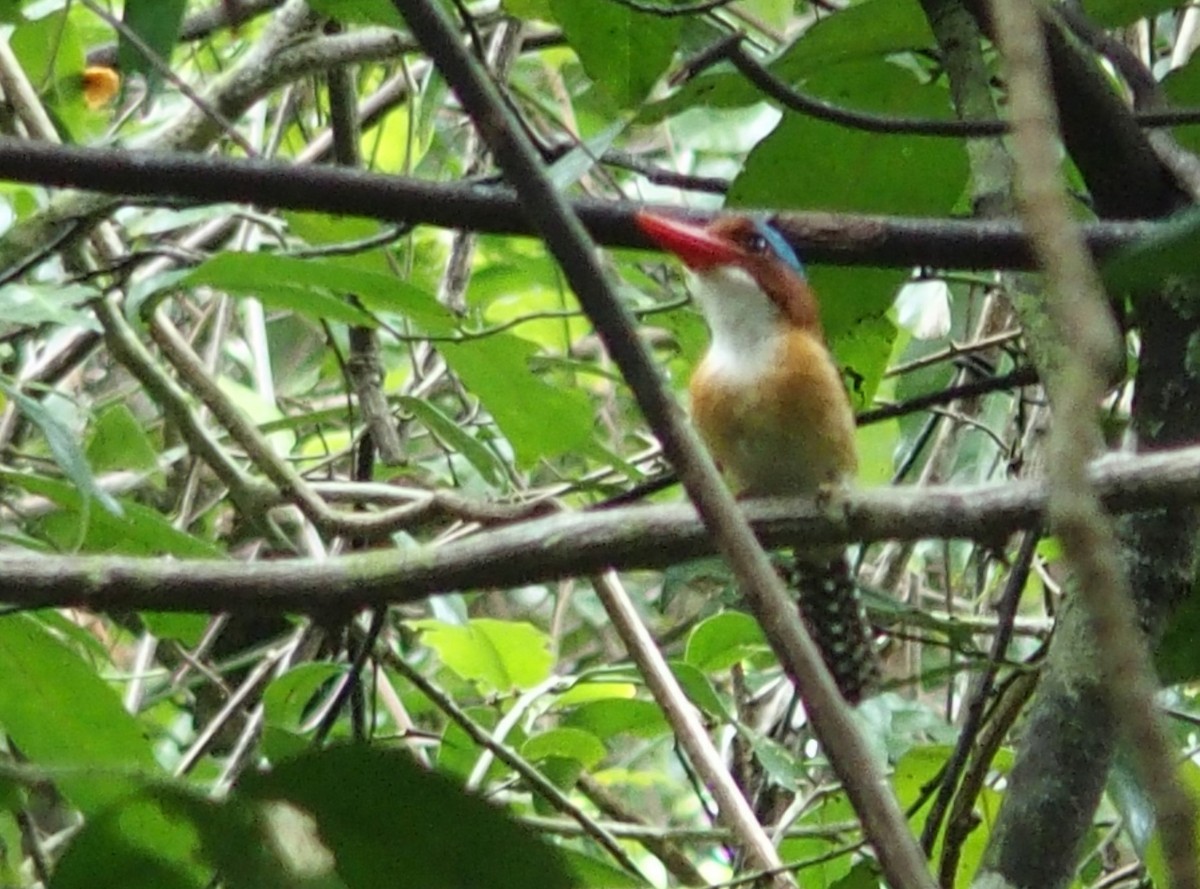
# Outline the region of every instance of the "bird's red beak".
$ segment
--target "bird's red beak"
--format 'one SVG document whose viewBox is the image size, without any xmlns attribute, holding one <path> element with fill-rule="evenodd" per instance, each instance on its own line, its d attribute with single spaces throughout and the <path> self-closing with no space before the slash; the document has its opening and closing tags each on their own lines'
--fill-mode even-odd
<svg viewBox="0 0 1200 889">
<path fill-rule="evenodd" d="M 711 233 L 706 228 L 668 217 L 643 211 L 635 214 L 635 220 L 639 228 L 660 248 L 676 255 L 690 268 L 700 271 L 720 265 L 735 263 L 742 259 L 742 253 L 736 245 Z"/>
</svg>

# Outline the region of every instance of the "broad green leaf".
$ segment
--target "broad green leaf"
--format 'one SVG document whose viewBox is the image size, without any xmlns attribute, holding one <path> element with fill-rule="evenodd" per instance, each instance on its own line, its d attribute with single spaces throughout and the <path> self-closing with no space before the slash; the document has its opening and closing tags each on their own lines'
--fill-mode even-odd
<svg viewBox="0 0 1200 889">
<path fill-rule="evenodd" d="M 1173 279 L 1194 285 L 1200 275 L 1195 262 L 1200 243 L 1200 209 L 1191 209 L 1175 215 L 1154 234 L 1123 250 L 1103 264 L 1103 275 L 1107 288 L 1114 294 L 1152 292 Z"/>
<path fill-rule="evenodd" d="M 900 425 L 898 420 L 893 419 L 859 427 L 856 437 L 859 460 L 858 484 L 865 488 L 890 484 L 895 471 L 895 455 L 900 436 Z"/>
<path fill-rule="evenodd" d="M 457 722 L 448 722 L 442 733 L 441 742 L 437 748 L 436 766 L 439 772 L 465 781 L 475 768 L 483 751 Z M 476 725 L 485 730 L 494 729 L 499 718 L 496 708 L 488 706 L 465 707 L 464 712 Z M 506 773 L 508 767 L 494 761 L 488 773 L 488 778 L 498 778 Z M 506 744 L 523 743 L 523 736 L 519 731 L 514 735 L 511 731 L 506 737 Z"/>
<path fill-rule="evenodd" d="M 335 876 L 332 857 L 322 848 L 309 819 L 289 807 L 238 798 L 216 802 L 184 787 L 159 782 L 145 785 L 138 792 L 90 820 L 74 838 L 55 871 L 51 889 L 92 889 L 102 874 L 102 886 L 119 885 L 128 889 L 158 889 L 163 886 L 196 889 L 211 885 L 219 872 L 222 884 L 230 889 L 342 889 L 345 885 Z"/>
<path fill-rule="evenodd" d="M 648 884 L 627 871 L 619 868 L 605 860 L 601 860 L 569 847 L 562 846 L 557 848 L 573 878 L 576 886 L 585 889 L 592 886 L 596 889 L 644 889 Z"/>
<path fill-rule="evenodd" d="M 710 672 L 725 670 L 753 655 L 762 653 L 768 646 L 760 626 L 754 618 L 742 612 L 726 611 L 704 620 L 694 628 L 688 638 L 685 656 L 685 661 L 700 670 Z"/>
<path fill-rule="evenodd" d="M 546 680 L 550 675 L 554 660 L 549 636 L 529 623 L 480 618 L 470 621 L 467 626 L 453 626 L 434 620 L 414 621 L 413 625 L 422 631 L 422 641 L 437 652 L 444 664 L 464 679 L 480 683 L 495 691 L 509 692 L 515 689 L 528 689 Z"/>
<path fill-rule="evenodd" d="M 824 17 L 784 51 L 772 66 L 774 73 L 788 81 L 809 77 L 846 62 L 879 60 L 891 54 L 927 48 L 935 43 L 926 16 L 917 0 L 866 0 L 843 8 L 833 15 Z"/>
<path fill-rule="evenodd" d="M 317 320 L 327 320 L 367 327 L 376 327 L 373 317 L 353 305 L 347 297 L 347 287 L 328 287 L 318 282 L 316 271 L 308 268 L 310 261 L 257 253 L 222 253 L 205 262 L 180 279 L 174 286 L 184 287 L 209 286 L 235 295 L 256 297 L 268 308 L 296 311 Z"/>
<path fill-rule="evenodd" d="M 576 707 L 592 702 L 612 699 L 625 700 L 634 698 L 637 693 L 637 686 L 629 682 L 579 681 L 566 691 L 555 697 L 555 706 L 559 708 Z"/>
<path fill-rule="evenodd" d="M 393 28 L 406 28 L 406 23 L 391 0 L 313 0 L 308 5 L 320 15 L 335 19 L 342 23 L 375 24 Z"/>
<path fill-rule="evenodd" d="M 511 444 L 520 465 L 527 468 L 543 457 L 578 452 L 587 446 L 595 431 L 593 409 L 589 398 L 581 391 L 551 385 L 538 378 L 528 365 L 538 350 L 534 345 L 516 336 L 499 334 L 462 344 L 445 344 L 440 348 L 443 357 L 472 393 L 479 398 Z"/>
<path fill-rule="evenodd" d="M 396 399 L 399 404 L 410 412 L 432 433 L 452 450 L 461 455 L 493 486 L 501 484 L 503 480 L 503 471 L 494 453 L 478 441 L 472 434 L 448 417 L 429 401 L 407 396 L 401 396 Z"/>
<path fill-rule="evenodd" d="M 389 111 L 371 128 L 360 136 L 360 152 L 366 166 L 373 171 L 406 174 L 419 164 L 428 146 L 426 140 L 420 139 L 414 131 L 414 121 L 412 111 L 407 105 L 399 105 Z"/>
<path fill-rule="evenodd" d="M 79 833 L 73 838 L 56 867 L 48 889 L 94 889 L 101 874 L 104 885 L 125 887 L 129 889 L 201 889 L 211 882 L 214 872 L 199 859 L 200 838 L 194 826 L 170 817 L 153 801 L 135 798 L 126 800 L 88 819 Z"/>
<path fill-rule="evenodd" d="M 960 141 L 904 134 L 882 135 L 847 128 L 799 114 L 786 113 L 774 131 L 754 148 L 728 194 L 730 206 L 762 206 L 913 215 L 946 215 L 959 200 L 967 181 L 966 153 Z M 921 85 L 907 69 L 883 60 L 840 64 L 809 79 L 808 88 L 823 98 L 858 109 L 927 118 L 948 112 L 950 98 L 942 85 Z"/>
<path fill-rule="evenodd" d="M 1166 0 L 1084 0 L 1083 6 L 1088 16 L 1105 28 L 1125 27 L 1143 18 L 1152 18 L 1163 12 L 1177 8 L 1179 4 Z"/>
<path fill-rule="evenodd" d="M 145 470 L 156 471 L 158 467 L 158 453 L 146 433 L 143 424 L 138 421 L 126 404 L 119 402 L 108 407 L 101 412 L 94 423 L 86 454 L 88 462 L 96 472 L 119 470 Z"/>
<path fill-rule="evenodd" d="M 1162 80 L 1160 85 L 1170 105 L 1174 107 L 1190 107 L 1200 104 L 1200 54 L 1194 53 L 1184 65 L 1169 72 Z M 1200 150 L 1200 133 L 1195 126 L 1184 126 L 1171 129 L 1172 136 L 1186 148 L 1194 152 Z"/>
<path fill-rule="evenodd" d="M 148 631 L 160 640 L 175 640 L 188 649 L 196 647 L 213 618 L 207 615 L 192 613 L 141 611 L 138 615 Z"/>
<path fill-rule="evenodd" d="M 283 417 L 283 413 L 274 401 L 264 398 L 258 391 L 227 376 L 220 376 L 217 380 L 218 386 L 230 403 L 244 414 L 257 426 L 275 422 Z M 296 437 L 290 430 L 282 429 L 266 434 L 268 441 L 275 453 L 285 455 L 291 453 L 296 443 Z"/>
<path fill-rule="evenodd" d="M 502 5 L 506 12 L 513 17 L 524 19 L 533 19 L 548 21 L 554 17 L 551 8 L 551 0 L 503 0 Z"/>
<path fill-rule="evenodd" d="M 669 661 L 669 667 L 685 693 L 692 702 L 706 713 L 727 721 L 733 721 L 729 711 L 704 673 L 685 661 Z"/>
<path fill-rule="evenodd" d="M 870 317 L 861 318 L 853 326 L 836 337 L 831 336 L 831 347 L 837 363 L 842 369 L 851 403 L 856 410 L 863 410 L 873 405 L 890 356 L 897 329 L 891 320 L 882 313 Z M 881 297 L 881 301 L 894 291 L 889 288 L 875 291 Z"/>
<path fill-rule="evenodd" d="M 1149 842 L 1144 845 L 1134 840 L 1145 865 L 1151 885 L 1155 887 L 1170 887 L 1169 869 L 1161 844 L 1161 831 L 1155 830 Z M 1194 805 L 1200 798 L 1200 769 L 1191 759 L 1186 759 L 1178 765 L 1179 779 L 1191 797 Z M 1200 824 L 1194 824 L 1193 829 L 1200 843 Z"/>
<path fill-rule="evenodd" d="M 1200 598 L 1194 583 L 1191 595 L 1187 596 L 1173 612 L 1162 638 L 1154 649 L 1154 661 L 1157 674 L 1166 686 L 1200 679 L 1200 646 L 1195 645 L 1200 631 Z"/>
<path fill-rule="evenodd" d="M 786 863 L 797 868 L 796 877 L 806 889 L 829 889 L 837 881 L 845 877 L 851 868 L 852 856 L 849 851 L 839 855 L 834 853 L 845 847 L 845 842 L 841 837 L 790 837 L 780 843 L 780 853 Z"/>
<path fill-rule="evenodd" d="M 331 748 L 283 762 L 267 773 L 245 775 L 237 789 L 244 798 L 287 802 L 306 812 L 315 822 L 320 841 L 336 861 L 336 872 L 350 889 L 394 889 L 399 886 L 426 887 L 486 887 L 490 889 L 567 889 L 575 884 L 559 854 L 499 810 L 463 793 L 461 787 L 445 776 L 419 767 L 406 752 L 378 747 L 348 746 Z"/>
<path fill-rule="evenodd" d="M 141 725 L 125 711 L 116 692 L 98 677 L 94 668 L 49 632 L 30 614 L 13 614 L 0 618 L 0 698 L 0 727 L 29 761 L 40 766 L 85 766 L 90 769 L 115 768 L 156 772 L 157 767 Z M 65 796 L 86 813 L 93 813 L 129 792 L 128 778 L 113 774 L 88 776 L 82 773 L 63 776 L 57 783 Z"/>
<path fill-rule="evenodd" d="M 172 52 L 177 42 L 187 0 L 127 0 L 124 4 L 123 21 L 125 29 L 118 34 L 118 68 L 127 76 L 138 73 L 144 76 L 152 91 L 162 82 L 162 66 L 169 68 Z M 138 38 L 140 45 L 136 45 L 130 37 L 130 33 Z"/>
<path fill-rule="evenodd" d="M 64 82 L 81 75 L 85 64 L 85 53 L 78 29 L 71 17 L 62 12 L 56 12 L 37 19 L 24 22 L 17 27 L 9 40 L 12 49 L 18 58 L 24 72 L 36 90 L 43 91 L 53 82 Z"/>
<path fill-rule="evenodd" d="M 771 781 L 782 787 L 794 787 L 804 779 L 805 770 L 794 753 L 781 743 L 765 735 L 757 736 L 744 732 L 751 739 L 754 755 Z"/>
<path fill-rule="evenodd" d="M 55 461 L 77 490 L 89 500 L 93 500 L 114 516 L 122 516 L 122 506 L 109 494 L 99 487 L 75 434 L 50 413 L 43 404 L 10 385 L 6 380 L 0 380 L 0 388 L 28 420 L 40 429 Z"/>
<path fill-rule="evenodd" d="M 881 875 L 877 866 L 873 862 L 864 860 L 856 862 L 845 876 L 830 884 L 830 889 L 876 889 L 880 884 Z"/>
<path fill-rule="evenodd" d="M 641 738 L 661 737 L 669 733 L 670 727 L 660 709 L 650 701 L 635 699 L 609 699 L 588 702 L 573 709 L 563 721 L 564 725 L 583 729 L 604 740 L 620 734 L 628 734 Z"/>
<path fill-rule="evenodd" d="M 619 119 L 594 136 L 573 148 L 552 164 L 547 171 L 550 180 L 557 189 L 565 191 L 575 184 L 593 169 L 613 144 L 614 140 L 628 128 L 627 120 Z"/>
<path fill-rule="evenodd" d="M 325 685 L 345 672 L 344 667 L 335 663 L 321 662 L 311 662 L 294 667 L 270 682 L 263 694 L 263 703 L 266 722 L 271 725 L 288 729 L 299 728 L 316 693 Z"/>
<path fill-rule="evenodd" d="M 0 317 L 8 324 L 42 325 L 47 324 L 77 325 L 93 329 L 99 329 L 94 317 L 82 307 L 83 303 L 98 296 L 97 289 L 84 285 L 67 285 L 31 283 L 15 281 L 6 284 L 0 291 Z"/>
<path fill-rule="evenodd" d="M 665 17 L 639 12 L 617 3 L 570 0 L 550 0 L 550 8 L 588 75 L 600 90 L 619 108 L 632 108 L 641 103 L 671 63 L 681 23 L 679 17 Z"/>
<path fill-rule="evenodd" d="M 522 755 L 531 762 L 537 762 L 549 758 L 557 758 L 574 760 L 589 769 L 593 768 L 605 758 L 607 751 L 599 739 L 592 733 L 576 727 L 564 727 L 549 730 L 532 736 L 526 740 L 521 749 Z"/>
<path fill-rule="evenodd" d="M 767 66 L 786 83 L 800 85 L 807 90 L 806 78 L 823 73 L 829 75 L 844 62 L 881 59 L 890 54 L 933 46 L 935 42 L 926 18 L 917 0 L 869 0 L 845 7 L 817 23 Z M 642 122 L 651 123 L 700 105 L 723 108 L 739 107 L 767 100 L 765 96 L 739 73 L 726 67 L 702 74 L 665 100 L 649 105 L 639 117 Z"/>
<path fill-rule="evenodd" d="M 315 317 L 374 327 L 374 320 L 350 304 L 347 297 L 353 294 L 370 311 L 391 312 L 405 316 L 429 333 L 444 334 L 453 332 L 455 319 L 430 294 L 394 276 L 363 268 L 361 264 L 290 257 L 264 253 L 225 253 L 205 262 L 184 278 L 183 284 L 207 285 L 234 293 L 256 296 L 267 305 L 300 311 Z"/>
<path fill-rule="evenodd" d="M 225 555 L 218 547 L 175 528 L 164 514 L 133 502 L 123 502 L 120 516 L 104 511 L 84 511 L 85 501 L 73 485 L 67 482 L 0 469 L 0 481 L 50 499 L 61 507 L 61 511 L 40 519 L 40 528 L 52 539 L 63 545 L 76 543 L 80 523 L 86 519 L 85 535 L 82 545 L 86 551 L 133 555 L 171 555 L 181 558 L 216 558 Z"/>
</svg>

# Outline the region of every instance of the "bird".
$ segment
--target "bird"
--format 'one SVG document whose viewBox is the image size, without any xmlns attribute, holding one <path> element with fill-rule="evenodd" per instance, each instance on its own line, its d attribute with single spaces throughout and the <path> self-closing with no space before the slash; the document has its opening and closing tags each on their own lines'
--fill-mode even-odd
<svg viewBox="0 0 1200 889">
<path fill-rule="evenodd" d="M 707 226 L 643 209 L 634 216 L 638 228 L 657 247 L 678 257 L 689 271 L 691 292 L 711 331 L 709 345 L 689 382 L 692 419 L 699 433 L 739 496 L 799 495 L 822 498 L 853 483 L 858 467 L 854 414 L 839 369 L 827 345 L 818 303 L 799 258 L 778 230 L 761 217 L 723 213 Z M 874 639 L 843 548 L 806 546 L 799 540 L 793 547 L 793 561 L 780 572 L 797 593 L 800 614 L 844 698 L 853 705 L 875 690 L 880 674 Z"/>
</svg>

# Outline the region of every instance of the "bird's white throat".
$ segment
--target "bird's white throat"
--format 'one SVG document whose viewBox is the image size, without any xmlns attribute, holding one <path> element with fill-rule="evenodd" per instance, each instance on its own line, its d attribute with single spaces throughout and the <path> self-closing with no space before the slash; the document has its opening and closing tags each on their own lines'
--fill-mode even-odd
<svg viewBox="0 0 1200 889">
<path fill-rule="evenodd" d="M 783 341 L 783 321 L 780 311 L 749 274 L 739 266 L 714 268 L 691 276 L 692 292 L 708 323 L 712 340 L 705 360 L 709 370 L 724 376 L 747 378 L 757 377 L 773 368 L 776 363 L 776 354 Z"/>
</svg>

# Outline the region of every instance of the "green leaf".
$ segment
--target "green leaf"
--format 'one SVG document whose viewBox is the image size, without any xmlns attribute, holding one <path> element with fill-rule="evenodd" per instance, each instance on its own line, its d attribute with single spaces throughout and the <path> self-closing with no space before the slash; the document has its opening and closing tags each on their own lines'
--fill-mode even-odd
<svg viewBox="0 0 1200 889">
<path fill-rule="evenodd" d="M 97 877 L 102 873 L 104 885 L 125 887 L 131 889 L 201 889 L 212 880 L 213 873 L 198 857 L 199 836 L 193 825 L 169 818 L 154 801 L 142 799 L 129 799 L 87 820 L 82 829 L 71 842 L 56 867 L 49 889 L 91 889 L 97 885 Z"/>
<path fill-rule="evenodd" d="M 847 6 L 817 22 L 767 67 L 786 83 L 803 85 L 807 77 L 823 73 L 832 74 L 842 63 L 867 60 L 879 60 L 890 54 L 930 47 L 935 42 L 922 9 L 915 0 L 869 0 Z M 738 72 L 730 72 L 726 68 L 713 70 L 693 79 L 668 99 L 648 106 L 639 117 L 640 122 L 651 123 L 700 105 L 723 108 L 739 107 L 764 101 L 764 95 Z"/>
<path fill-rule="evenodd" d="M 62 12 L 56 12 L 37 19 L 24 22 L 17 27 L 10 38 L 10 45 L 20 62 L 25 74 L 36 90 L 44 90 L 50 83 L 58 81 L 65 82 L 75 76 L 81 75 L 85 64 L 85 52 L 78 28 L 71 17 Z"/>
<path fill-rule="evenodd" d="M 588 702 L 573 709 L 563 721 L 563 725 L 585 729 L 601 739 L 608 739 L 620 734 L 627 734 L 641 738 L 650 739 L 664 736 L 670 732 L 670 727 L 659 707 L 649 701 L 634 699 L 621 699 L 614 698 Z"/>
<path fill-rule="evenodd" d="M 761 653 L 769 647 L 757 621 L 749 615 L 741 612 L 726 611 L 704 620 L 695 627 L 689 636 L 685 656 L 686 662 L 700 670 L 709 673 L 727 669 L 751 656 Z"/>
<path fill-rule="evenodd" d="M 264 774 L 246 774 L 237 790 L 248 798 L 287 802 L 305 811 L 315 821 L 320 840 L 336 861 L 336 872 L 350 889 L 394 889 L 399 886 L 426 887 L 479 887 L 483 889 L 567 889 L 575 884 L 560 855 L 502 812 L 465 793 L 448 777 L 419 768 L 405 751 L 347 745 L 297 757 Z"/>
<path fill-rule="evenodd" d="M 1105 28 L 1125 27 L 1143 18 L 1152 18 L 1163 12 L 1177 8 L 1178 4 L 1169 0 L 1084 0 L 1083 6 L 1088 16 Z"/>
<path fill-rule="evenodd" d="M 730 206 L 763 206 L 914 215 L 947 215 L 967 186 L 966 154 L 960 141 L 904 134 L 882 135 L 848 128 L 796 113 L 785 113 L 775 130 L 755 147 L 728 193 Z M 921 85 L 908 70 L 885 60 L 843 63 L 811 77 L 807 85 L 814 94 L 847 107 L 924 118 L 947 114 L 950 99 L 942 85 Z"/>
<path fill-rule="evenodd" d="M 158 457 L 156 449 L 146 433 L 143 424 L 138 421 L 126 404 L 118 402 L 103 410 L 95 421 L 87 448 L 86 456 L 93 469 L 98 472 L 121 470 L 143 470 L 158 471 Z"/>
<path fill-rule="evenodd" d="M 135 794 L 88 821 L 70 845 L 56 868 L 50 889 L 88 889 L 97 885 L 97 874 L 103 874 L 103 884 L 129 889 L 158 889 L 163 886 L 196 889 L 211 885 L 217 872 L 228 889 L 345 889 L 333 870 L 334 862 L 315 835 L 311 821 L 288 806 L 247 801 L 238 796 L 218 803 L 181 786 L 159 782 L 143 785 Z"/>
<path fill-rule="evenodd" d="M 669 667 L 683 690 L 690 700 L 704 712 L 726 721 L 732 721 L 731 715 L 705 674 L 686 662 L 676 660 L 669 662 Z"/>
<path fill-rule="evenodd" d="M 345 23 L 382 25 L 386 27 L 402 29 L 407 27 L 406 23 L 400 15 L 391 0 L 313 0 L 308 5 L 318 14 Z"/>
<path fill-rule="evenodd" d="M 856 410 L 863 410 L 873 405 L 890 357 L 897 330 L 895 324 L 883 314 L 887 309 L 882 306 L 881 314 L 859 319 L 853 326 L 836 337 L 830 336 L 832 350 L 836 361 L 843 372 L 851 402 Z M 881 294 L 889 297 L 896 291 L 890 288 Z M 864 286 L 871 287 L 869 272 Z"/>
<path fill-rule="evenodd" d="M 235 293 L 257 296 L 268 306 L 272 300 L 299 302 L 295 309 L 315 317 L 374 327 L 375 320 L 349 303 L 347 296 L 352 294 L 368 311 L 395 313 L 406 317 L 428 333 L 444 335 L 454 332 L 456 320 L 431 294 L 393 275 L 371 270 L 357 263 L 283 256 L 266 253 L 225 253 L 205 262 L 186 277 L 184 282 L 204 284 Z M 329 311 L 338 312 L 337 316 L 322 314 Z M 293 307 L 279 303 L 278 308 Z"/>
<path fill-rule="evenodd" d="M 507 13 L 515 18 L 549 21 L 554 17 L 551 8 L 551 0 L 502 0 L 502 6 Z"/>
<path fill-rule="evenodd" d="M 670 64 L 679 33 L 680 19 L 639 12 L 617 3 L 570 0 L 550 0 L 550 8 L 588 75 L 598 88 L 619 108 L 633 108 L 642 102 Z"/>
<path fill-rule="evenodd" d="M 1167 887 L 1171 885 L 1170 871 L 1162 849 L 1161 831 L 1155 829 L 1148 842 L 1143 844 L 1135 835 L 1135 845 L 1144 862 L 1149 880 L 1149 884 L 1155 887 Z M 1178 766 L 1178 780 L 1183 784 L 1193 801 L 1200 799 L 1200 768 L 1191 759 L 1184 759 Z M 1193 830 L 1200 842 L 1200 824 L 1193 824 Z M 1150 806 L 1150 800 L 1144 799 L 1144 804 Z M 1122 805 L 1120 809 L 1125 816 L 1125 809 Z M 1148 827 L 1154 828 L 1153 819 Z"/>
<path fill-rule="evenodd" d="M 1162 638 L 1154 649 L 1154 658 L 1156 671 L 1164 685 L 1169 685 L 1194 681 L 1200 677 L 1200 646 L 1195 645 L 1200 631 L 1200 597 L 1197 593 L 1197 586 L 1193 584 L 1192 594 L 1186 597 L 1173 612 Z"/>
<path fill-rule="evenodd" d="M 118 34 L 118 68 L 127 76 L 138 73 L 144 76 L 153 92 L 162 81 L 161 65 L 169 68 L 172 52 L 177 42 L 187 0 L 127 0 L 124 4 L 123 21 L 125 29 Z M 129 32 L 135 35 L 145 47 L 145 52 L 128 37 Z M 147 56 L 147 51 L 161 63 L 157 67 Z"/>
<path fill-rule="evenodd" d="M 795 787 L 804 778 L 805 770 L 793 752 L 787 749 L 784 745 L 765 735 L 757 735 L 745 730 L 744 734 L 751 739 L 754 756 L 762 766 L 765 773 L 773 783 L 783 787 Z"/>
<path fill-rule="evenodd" d="M 1162 284 L 1173 279 L 1191 283 L 1199 276 L 1195 260 L 1200 244 L 1200 209 L 1190 209 L 1177 214 L 1159 227 L 1155 234 L 1143 239 L 1120 252 L 1103 265 L 1103 275 L 1106 286 L 1113 293 L 1142 293 L 1159 289 Z"/>
<path fill-rule="evenodd" d="M 442 733 L 441 742 L 437 749 L 437 771 L 465 781 L 473 772 L 483 751 L 458 723 L 448 722 Z M 465 714 L 478 726 L 486 731 L 495 728 L 499 718 L 496 708 L 488 706 L 465 707 Z M 497 778 L 504 774 L 507 768 L 494 760 L 487 777 Z M 511 732 L 505 737 L 508 744 L 519 743 L 524 739 L 519 727 L 516 736 Z"/>
<path fill-rule="evenodd" d="M 537 352 L 536 346 L 516 336 L 498 334 L 484 339 L 461 344 L 446 344 L 441 347 L 443 357 L 472 393 L 479 398 L 511 444 L 519 465 L 529 467 L 544 457 L 577 452 L 584 449 L 594 434 L 593 408 L 586 394 L 578 390 L 549 385 L 534 375 L 528 363 Z"/>
<path fill-rule="evenodd" d="M 503 692 L 534 687 L 549 678 L 554 663 L 551 642 L 547 635 L 529 623 L 480 618 L 470 621 L 467 626 L 454 626 L 434 620 L 413 621 L 413 626 L 421 630 L 424 643 L 435 650 L 445 665 L 464 679 L 484 684 L 493 690 Z"/>
<path fill-rule="evenodd" d="M 584 768 L 591 769 L 598 765 L 608 754 L 603 744 L 595 735 L 579 728 L 564 727 L 546 731 L 532 736 L 525 742 L 521 749 L 522 755 L 531 762 L 537 762 L 550 758 L 570 759 L 582 764 Z"/>
<path fill-rule="evenodd" d="M 830 889 L 874 889 L 880 885 L 880 873 L 878 868 L 872 861 L 859 861 L 841 878 L 830 884 Z"/>
<path fill-rule="evenodd" d="M 848 851 L 838 855 L 836 851 L 846 845 L 840 838 L 815 837 L 789 837 L 780 844 L 780 854 L 786 862 L 799 862 L 797 877 L 806 889 L 828 889 L 838 880 L 842 879 L 850 870 L 852 857 Z"/>
<path fill-rule="evenodd" d="M 264 715 L 267 724 L 291 730 L 299 728 L 317 692 L 331 681 L 345 673 L 345 668 L 338 664 L 323 662 L 311 662 L 294 667 L 270 682 L 263 694 Z"/>
<path fill-rule="evenodd" d="M 196 647 L 212 620 L 209 615 L 190 613 L 142 611 L 139 616 L 148 631 L 160 640 L 175 640 L 188 649 Z"/>
<path fill-rule="evenodd" d="M 85 500 L 71 483 L 0 469 L 0 481 L 50 499 L 62 508 L 61 512 L 53 513 L 40 520 L 40 528 L 47 537 L 64 545 L 78 543 L 79 524 L 87 521 L 82 546 L 87 551 L 117 553 L 131 555 L 171 555 L 181 558 L 216 558 L 225 555 L 218 547 L 175 528 L 167 517 L 156 511 L 136 503 L 124 502 L 120 516 L 105 512 L 85 512 Z"/>
<path fill-rule="evenodd" d="M 590 856 L 569 847 L 555 847 L 572 875 L 576 887 L 596 887 L 596 889 L 641 889 L 649 884 L 634 875 L 607 862 Z"/>
<path fill-rule="evenodd" d="M 154 771 L 158 768 L 140 724 L 125 711 L 115 691 L 98 677 L 94 668 L 50 633 L 30 614 L 15 614 L 0 618 L 0 677 L 0 725 L 28 760 L 42 766 L 116 767 Z M 125 777 L 98 774 L 90 776 L 82 773 L 61 776 L 57 783 L 65 796 L 86 813 L 94 812 L 129 792 Z"/>
<path fill-rule="evenodd" d="M 99 326 L 90 312 L 81 307 L 85 302 L 99 295 L 95 288 L 80 284 L 70 285 L 9 282 L 0 291 L 0 315 L 7 324 L 39 325 L 46 324 L 77 325 L 99 331 Z"/>
<path fill-rule="evenodd" d="M 321 283 L 317 262 L 259 253 L 222 253 L 203 263 L 172 286 L 187 287 L 207 286 L 235 295 L 256 297 L 267 307 L 297 312 L 317 320 L 327 320 L 367 327 L 375 327 L 375 321 L 370 315 L 355 307 L 346 297 L 347 287 L 330 287 Z"/>
<path fill-rule="evenodd" d="M 859 462 L 858 484 L 865 488 L 890 484 L 895 468 L 895 459 L 896 449 L 900 439 L 900 424 L 898 420 L 893 419 L 858 427 L 856 438 Z"/>
<path fill-rule="evenodd" d="M 396 401 L 411 413 L 451 450 L 465 458 L 489 484 L 496 486 L 503 482 L 503 471 L 495 454 L 476 439 L 472 434 L 448 417 L 429 401 L 408 396 L 399 396 Z"/>
<path fill-rule="evenodd" d="M 57 464 L 79 492 L 88 500 L 94 500 L 110 513 L 116 516 L 122 515 L 122 507 L 113 497 L 99 487 L 81 448 L 77 436 L 49 412 L 42 403 L 26 395 L 12 386 L 5 380 L 0 380 L 0 389 L 8 396 L 27 419 L 40 429 Z"/>
</svg>

